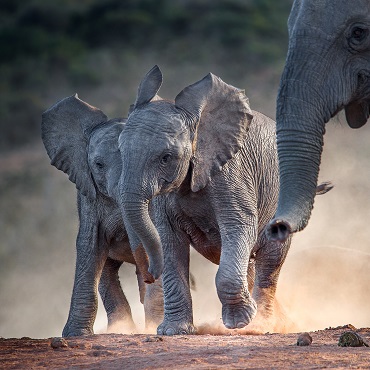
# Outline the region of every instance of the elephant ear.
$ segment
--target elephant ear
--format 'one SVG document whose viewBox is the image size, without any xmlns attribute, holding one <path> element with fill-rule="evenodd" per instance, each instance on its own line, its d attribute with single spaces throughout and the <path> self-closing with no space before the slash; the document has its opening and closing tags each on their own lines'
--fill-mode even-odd
<svg viewBox="0 0 370 370">
<path fill-rule="evenodd" d="M 79 99 L 77 95 L 66 98 L 58 102 L 42 114 L 42 139 L 53 166 L 68 174 L 70 181 L 76 184 L 76 188 L 84 195 L 93 200 L 96 196 L 96 192 L 88 164 L 88 144 L 90 135 L 93 129 L 98 125 L 107 121 L 106 115 L 100 110 Z"/>
<path fill-rule="evenodd" d="M 210 179 L 216 172 L 221 170 L 222 166 L 243 146 L 250 123 L 253 117 L 248 100 L 243 90 L 238 89 L 224 82 L 216 76 L 210 73 L 201 80 L 185 88 L 175 99 L 175 105 L 186 112 L 184 113 L 193 121 L 194 127 L 193 155 L 192 159 L 193 169 L 191 184 L 191 189 L 195 192 L 205 187 Z"/>
<path fill-rule="evenodd" d="M 361 102 L 353 102 L 346 106 L 345 109 L 346 119 L 348 123 L 348 125 L 352 128 L 359 128 L 363 126 L 367 121 L 369 117 L 370 113 L 370 105 L 368 101 L 363 101 Z"/>
<path fill-rule="evenodd" d="M 130 109 L 130 114 L 132 110 L 153 100 L 158 100 L 162 99 L 156 95 L 161 86 L 163 79 L 162 72 L 156 64 L 145 76 L 139 85 L 137 97 L 133 109 Z"/>
</svg>

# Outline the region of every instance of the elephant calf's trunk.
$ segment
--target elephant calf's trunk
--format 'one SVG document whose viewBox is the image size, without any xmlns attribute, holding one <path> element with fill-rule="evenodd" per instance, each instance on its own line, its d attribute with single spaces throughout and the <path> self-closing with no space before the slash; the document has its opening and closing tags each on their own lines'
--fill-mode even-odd
<svg viewBox="0 0 370 370">
<path fill-rule="evenodd" d="M 123 218 L 127 231 L 134 256 L 141 272 L 144 276 L 147 283 L 151 283 L 158 279 L 162 273 L 163 269 L 163 256 L 162 247 L 159 235 L 149 215 L 148 206 L 148 201 L 142 199 L 135 195 L 128 193 L 123 193 L 121 197 L 122 205 L 122 212 Z M 144 252 L 141 248 L 143 246 L 149 259 L 149 268 L 147 268 L 146 256 L 143 256 Z"/>
</svg>

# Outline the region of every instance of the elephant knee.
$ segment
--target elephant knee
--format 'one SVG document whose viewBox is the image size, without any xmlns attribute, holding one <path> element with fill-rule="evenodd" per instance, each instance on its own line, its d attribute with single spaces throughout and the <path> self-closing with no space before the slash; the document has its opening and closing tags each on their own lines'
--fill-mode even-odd
<svg viewBox="0 0 370 370">
<path fill-rule="evenodd" d="M 235 276 L 235 273 L 233 274 L 227 271 L 219 269 L 216 275 L 216 286 L 218 295 L 222 303 L 226 303 L 230 304 L 234 303 L 238 303 L 244 300 L 249 296 L 248 286 L 246 284 L 246 280 L 241 276 Z"/>
</svg>

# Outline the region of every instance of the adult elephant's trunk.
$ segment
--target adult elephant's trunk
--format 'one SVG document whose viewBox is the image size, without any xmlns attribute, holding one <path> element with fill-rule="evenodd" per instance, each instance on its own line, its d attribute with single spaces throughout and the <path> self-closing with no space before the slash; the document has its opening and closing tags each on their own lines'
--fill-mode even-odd
<svg viewBox="0 0 370 370">
<path fill-rule="evenodd" d="M 277 143 L 280 171 L 280 189 L 278 207 L 274 218 L 267 227 L 267 235 L 271 240 L 284 241 L 288 238 L 290 234 L 301 230 L 307 225 L 313 206 L 323 145 L 323 136 L 325 132 L 325 123 L 331 118 L 326 111 L 321 94 L 313 88 L 312 84 L 300 82 L 297 77 L 288 76 L 286 71 L 283 76 L 277 103 Z"/>
<path fill-rule="evenodd" d="M 124 190 L 121 194 L 120 198 L 124 223 L 128 234 L 132 250 L 139 268 L 143 261 L 139 253 L 142 243 L 149 260 L 149 270 L 143 272 L 144 278 L 147 283 L 152 283 L 154 280 L 159 278 L 163 269 L 163 255 L 161 243 L 159 235 L 149 215 L 149 208 L 148 210 L 149 201 L 142 196 L 136 193 Z"/>
</svg>

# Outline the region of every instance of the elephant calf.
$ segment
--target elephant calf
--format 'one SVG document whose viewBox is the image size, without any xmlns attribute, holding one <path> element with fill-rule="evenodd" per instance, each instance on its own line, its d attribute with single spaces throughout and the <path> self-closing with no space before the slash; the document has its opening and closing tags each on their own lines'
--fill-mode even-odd
<svg viewBox="0 0 370 370">
<path fill-rule="evenodd" d="M 259 321 L 268 325 L 273 315 L 274 298 L 279 274 L 290 245 L 290 237 L 284 244 L 267 240 L 263 229 L 275 212 L 279 190 L 279 174 L 274 121 L 260 113 L 250 109 L 248 100 L 243 91 L 227 84 L 217 77 L 211 74 L 180 92 L 174 102 L 158 99 L 157 93 L 162 83 L 162 73 L 156 65 L 144 78 L 139 87 L 136 101 L 119 138 L 119 146 L 123 161 L 120 183 L 120 201 L 123 217 L 131 243 L 135 245 L 141 241 L 146 249 L 163 247 L 164 263 L 163 278 L 164 300 L 164 320 L 158 328 L 158 334 L 184 334 L 194 332 L 191 294 L 189 287 L 189 251 L 190 245 L 209 260 L 219 265 L 216 280 L 217 293 L 222 304 L 222 318 L 226 328 L 242 328 L 249 324 L 255 316 L 258 308 Z M 155 220 L 153 225 L 148 212 L 149 203 L 154 203 Z M 150 260 L 151 270 L 157 273 L 162 267 L 154 260 Z M 248 287 L 247 275 L 252 278 Z"/>
<path fill-rule="evenodd" d="M 63 99 L 44 112 L 42 118 L 42 138 L 52 165 L 68 174 L 71 181 L 76 184 L 78 191 L 77 201 L 80 224 L 76 245 L 77 249 L 77 256 L 74 285 L 68 320 L 63 331 L 63 337 L 92 334 L 97 310 L 97 284 L 107 315 L 109 328 L 122 321 L 131 328 L 134 328 L 130 307 L 119 282 L 118 271 L 123 262 L 135 264 L 141 300 L 144 306 L 147 325 L 158 324 L 163 319 L 163 293 L 160 280 L 146 288 L 145 280 L 148 280 L 146 256 L 140 247 L 132 252 L 117 200 L 118 193 L 117 186 L 122 166 L 120 153 L 118 149 L 118 139 L 126 120 L 118 119 L 108 120 L 103 112 L 80 100 L 77 95 Z"/>
</svg>

